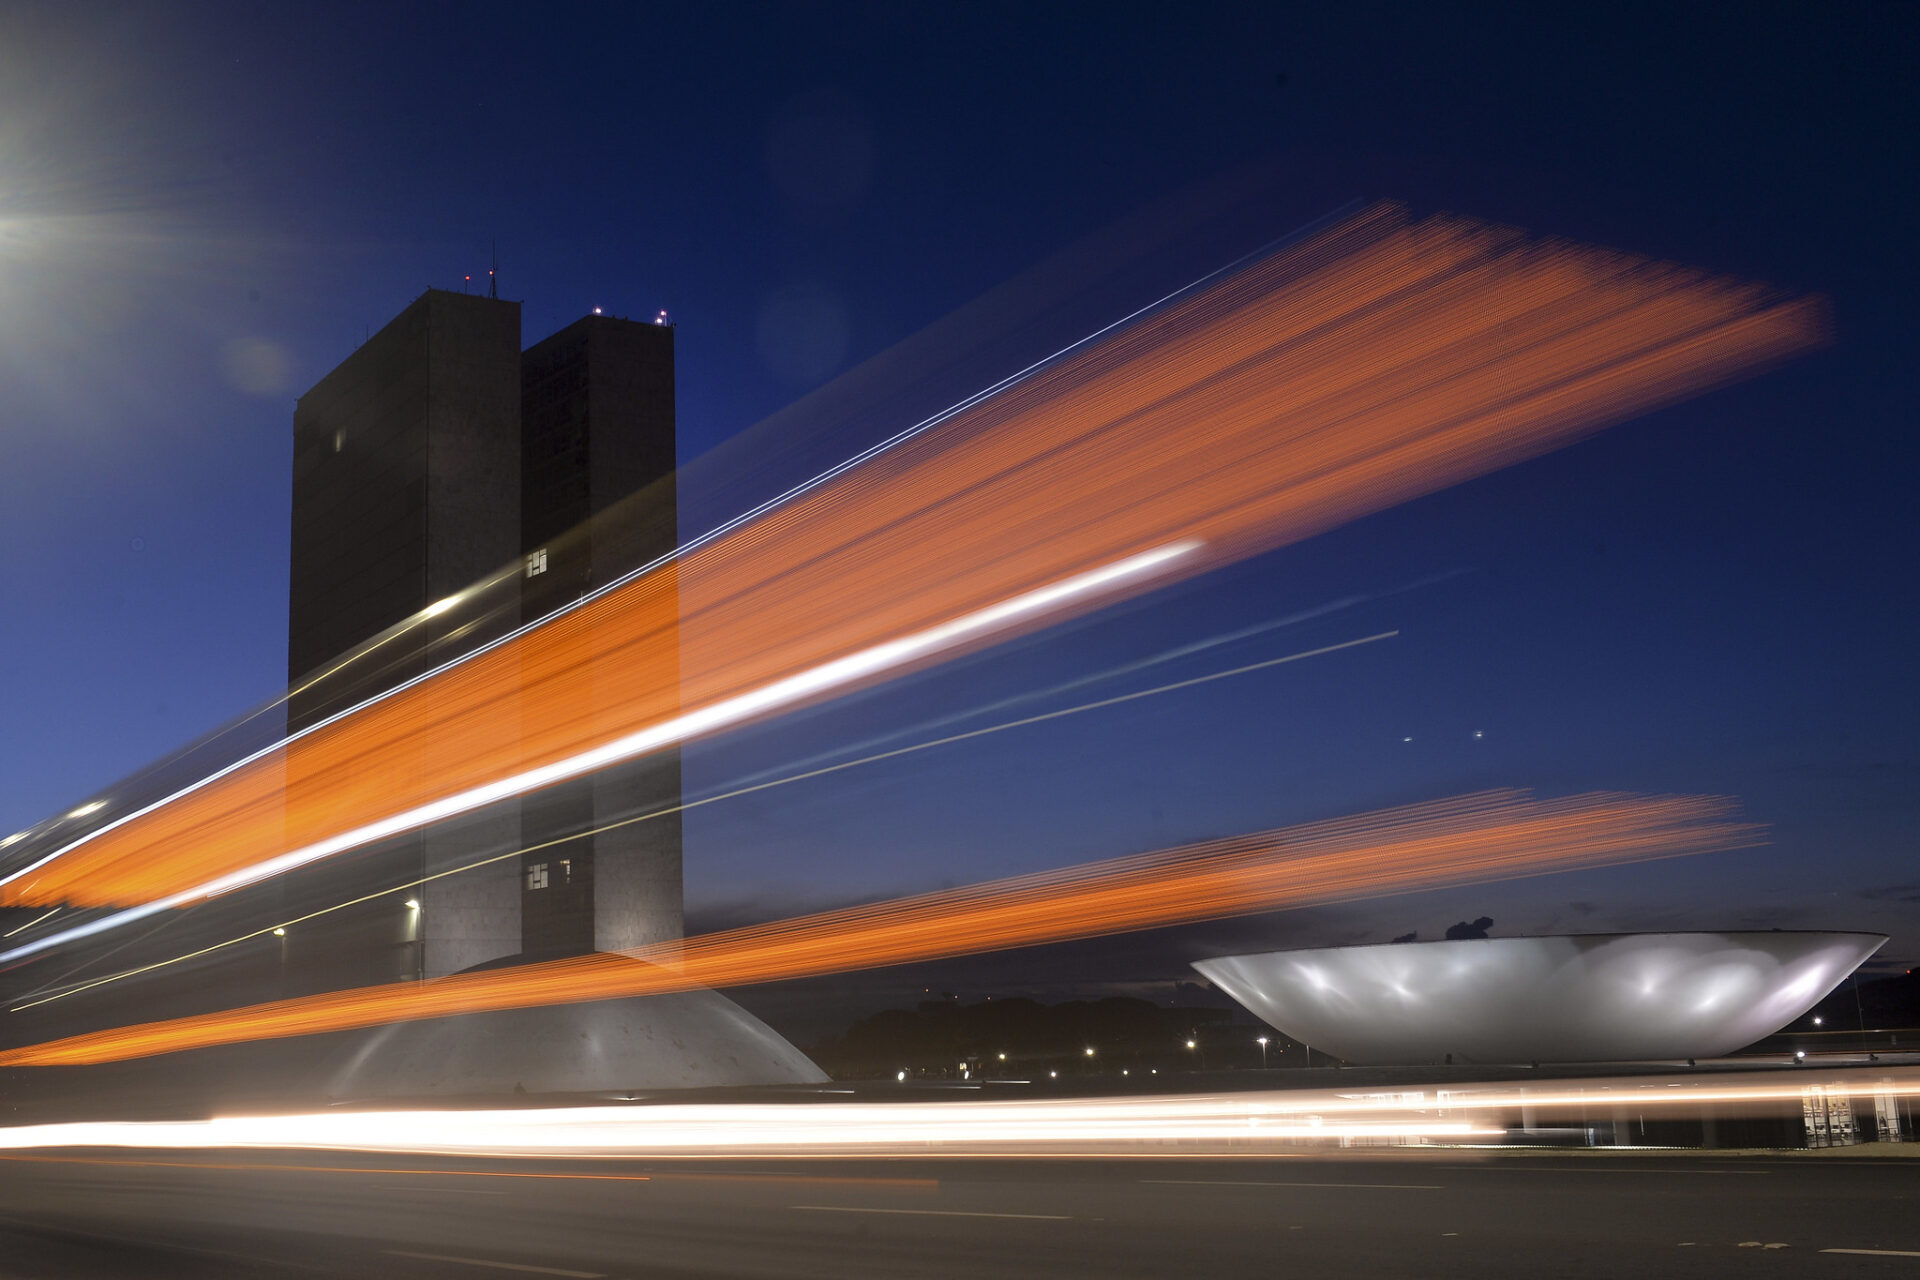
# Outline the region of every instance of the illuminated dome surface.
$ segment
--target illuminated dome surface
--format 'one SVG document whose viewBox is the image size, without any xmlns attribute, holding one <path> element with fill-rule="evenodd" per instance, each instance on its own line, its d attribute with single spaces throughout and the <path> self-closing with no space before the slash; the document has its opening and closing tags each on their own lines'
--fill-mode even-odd
<svg viewBox="0 0 1920 1280">
<path fill-rule="evenodd" d="M 1264 1021 L 1314 1048 L 1355 1064 L 1461 1063 L 1588 1062 L 1716 1057 L 1753 1043 L 1798 1018 L 1884 944 L 1887 936 L 1873 933 L 1772 931 L 1765 932 L 1580 935 L 1461 940 L 1303 950 L 1225 957 L 1198 962 L 1193 967 Z"/>
<path fill-rule="evenodd" d="M 326 1095 L 339 1099 L 562 1093 L 646 1092 L 677 1088 L 824 1083 L 829 1079 L 808 1057 L 763 1022 L 714 990 L 701 989 L 660 995 L 483 1012 L 393 1024 L 379 1028 L 340 1059 L 329 1073 Z"/>
</svg>

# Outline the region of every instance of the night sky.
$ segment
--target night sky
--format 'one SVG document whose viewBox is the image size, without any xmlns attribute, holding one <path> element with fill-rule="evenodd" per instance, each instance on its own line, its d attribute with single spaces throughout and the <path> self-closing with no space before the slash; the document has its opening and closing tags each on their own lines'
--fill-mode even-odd
<svg viewBox="0 0 1920 1280">
<path fill-rule="evenodd" d="M 291 401 L 423 289 L 483 279 L 497 240 L 503 296 L 522 299 L 528 345 L 592 308 L 675 321 L 684 463 L 1036 263 L 1135 212 L 1233 173 L 1261 175 L 1273 236 L 1355 198 L 1392 197 L 1828 295 L 1835 313 L 1833 348 L 1548 456 L 929 675 L 688 751 L 690 792 L 878 741 L 891 746 L 1397 627 L 1396 640 L 712 806 L 688 818 L 685 860 L 694 927 L 1052 866 L 1490 787 L 1728 793 L 1774 832 L 1765 850 L 1264 917 L 1182 943 L 1103 951 L 1116 980 L 1172 977 L 1181 948 L 1373 942 L 1487 913 L 1497 934 L 1681 927 L 1875 928 L 1894 935 L 1882 962 L 1920 958 L 1920 779 L 1915 762 L 1916 492 L 1913 201 L 1917 8 L 1909 3 L 1485 9 L 1346 5 L 1317 18 L 1259 5 L 774 5 L 5 7 L 0 10 L 0 567 L 0 835 L 67 806 L 284 687 Z M 1340 608 L 1063 692 L 1060 685 L 1339 602 Z"/>
</svg>

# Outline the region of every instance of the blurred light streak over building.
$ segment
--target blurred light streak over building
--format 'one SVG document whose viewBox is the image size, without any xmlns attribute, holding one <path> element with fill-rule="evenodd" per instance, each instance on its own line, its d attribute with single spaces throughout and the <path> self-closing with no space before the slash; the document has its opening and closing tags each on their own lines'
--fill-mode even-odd
<svg viewBox="0 0 1920 1280">
<path fill-rule="evenodd" d="M 1163 694 L 1390 639 L 1400 633 L 1389 631 L 1223 670 L 1162 685 L 953 734 L 773 778 L 752 781 L 667 808 L 651 810 L 610 823 L 600 831 L 653 820 L 665 814 L 683 812 L 882 761 Z M 203 956 L 270 933 L 282 935 L 286 927 L 325 917 L 333 911 L 384 898 L 396 892 L 570 842 L 576 836 L 564 836 L 496 854 L 325 907 L 159 961 L 82 982 L 37 989 L 8 1011 L 18 1012 Z M 58 908 L 38 920 L 58 913 Z"/>
<path fill-rule="evenodd" d="M 417 1018 L 775 981 L 1099 936 L 1273 909 L 1750 846 L 1762 841 L 1759 827 L 1734 821 L 1728 803 L 1708 798 L 1596 794 L 1542 802 L 1512 791 L 1477 794 L 720 932 L 625 956 L 598 954 L 504 969 L 329 993 L 167 1021 L 113 1028 L 0 1052 L 0 1067 L 80 1064 L 133 1058 L 229 1043 L 352 1029 Z"/>
<path fill-rule="evenodd" d="M 142 813 L 56 849 L 0 884 L 0 906 L 174 906 L 809 698 L 830 694 L 1292 541 L 1556 447 L 1586 432 L 1734 378 L 1817 345 L 1826 333 L 1822 304 L 1613 252 L 1530 238 L 1514 230 L 1379 205 L 1177 300 L 652 573 Z M 1178 550 L 1177 560 L 1134 575 L 1115 571 Z"/>
</svg>

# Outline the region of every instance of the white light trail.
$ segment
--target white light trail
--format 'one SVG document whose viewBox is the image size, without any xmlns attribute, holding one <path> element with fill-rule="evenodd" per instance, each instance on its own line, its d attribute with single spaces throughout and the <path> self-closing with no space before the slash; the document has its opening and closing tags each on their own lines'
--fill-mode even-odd
<svg viewBox="0 0 1920 1280">
<path fill-rule="evenodd" d="M 1469 1140 L 1503 1133 L 1466 1120 L 1428 1117 L 1344 1120 L 1277 1109 L 1267 1103 L 1273 1094 L 1050 1101 L 721 1103 L 525 1110 L 348 1112 L 232 1117 L 190 1122 L 90 1122 L 0 1129 L 0 1150 L 88 1147 L 164 1149 L 295 1149 L 483 1155 L 821 1155 L 874 1153 L 910 1148 L 922 1153 L 1047 1154 L 1109 1150 L 1142 1144 L 1288 1142 L 1369 1138 L 1381 1140 Z"/>
<path fill-rule="evenodd" d="M 64 908 L 56 907 L 19 925 L 3 934 L 0 934 L 0 938 L 11 937 L 26 930 L 60 912 Z"/>
<path fill-rule="evenodd" d="M 1357 199 L 1191 281 L 1076 340 L 740 514 L 559 607 L 550 614 L 512 630 L 433 669 L 376 693 L 118 818 L 96 828 L 0 878 L 0 886 L 16 881 L 96 838 L 178 800 L 314 732 L 495 649 L 575 611 L 824 486 L 841 475 L 937 427 L 1082 348 L 1285 243 L 1331 223 L 1359 206 Z M 349 653 L 262 709 L 278 706 L 412 629 L 460 598 L 482 594 L 501 581 L 518 577 L 522 565 L 519 558 L 453 597 L 434 604 Z M 0 850 L 30 834 L 31 827 L 0 841 Z"/>
<path fill-rule="evenodd" d="M 726 790 L 479 859 L 343 901 L 162 960 L 66 987 L 44 986 L 25 993 L 8 1011 L 17 1013 L 202 956 L 264 936 L 284 934 L 284 928 L 402 891 L 598 834 L 896 758 L 1127 703 L 1367 645 L 1400 635 L 1396 629 L 1319 647 L 1124 694 L 957 733 Z"/>
<path fill-rule="evenodd" d="M 1504 1136 L 1523 1108 L 1618 1108 L 1682 1110 L 1741 1104 L 1798 1106 L 1804 1090 L 1815 1084 L 1904 1098 L 1920 1097 L 1920 1070 L 1907 1065 L 1831 1083 L 1798 1069 L 1762 1076 L 1606 1077 L 1552 1081 L 1541 1087 L 1452 1084 L 1443 1089 L 1402 1088 L 1373 1094 L 1312 1090 L 1111 1098 L 872 1102 L 714 1103 L 499 1110 L 378 1111 L 231 1117 L 189 1122 L 89 1122 L 0 1128 L 0 1150 L 90 1147 L 186 1150 L 225 1148 L 337 1150 L 484 1155 L 832 1155 L 911 1150 L 918 1154 L 1143 1154 L 1156 1156 L 1241 1153 L 1269 1144 L 1335 1140 L 1464 1141 Z M 1205 1144 L 1212 1150 L 1164 1148 L 1166 1143 Z"/>
<path fill-rule="evenodd" d="M 100 917 L 0 954 L 2 964 L 248 885 L 353 849 L 473 811 L 505 799 L 562 782 L 793 705 L 942 652 L 1028 618 L 1163 570 L 1173 561 L 1190 556 L 1204 544 L 1183 539 L 1033 590 L 927 629 L 846 656 L 627 735 L 568 758 L 451 795 L 282 854 L 161 899 Z"/>
<path fill-rule="evenodd" d="M 499 1110 L 340 1111 L 173 1122 L 85 1122 L 0 1128 L 0 1150 L 99 1147 L 158 1150 L 289 1149 L 498 1156 L 832 1156 L 911 1152 L 917 1155 L 1254 1155 L 1264 1148 L 1321 1142 L 1470 1143 L 1505 1138 L 1527 1112 L 1696 1112 L 1703 1108 L 1754 1107 L 1798 1112 L 1804 1091 L 1814 1086 L 1899 1098 L 1920 1097 L 1920 1068 L 1904 1065 L 1835 1077 L 1798 1068 L 1736 1074 L 1566 1079 L 1529 1086 L 1459 1083 L 1359 1093 L 1324 1089 L 1133 1097 L 940 1101 L 841 1101 L 690 1103 Z"/>
</svg>

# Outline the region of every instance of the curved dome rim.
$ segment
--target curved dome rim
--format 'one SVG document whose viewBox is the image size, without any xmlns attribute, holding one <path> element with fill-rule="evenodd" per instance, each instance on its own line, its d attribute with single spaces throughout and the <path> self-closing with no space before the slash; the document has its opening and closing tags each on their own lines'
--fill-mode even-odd
<svg viewBox="0 0 1920 1280">
<path fill-rule="evenodd" d="M 1891 939 L 1890 935 L 1871 930 L 1781 929 L 1744 929 L 1722 930 L 1699 929 L 1695 930 L 1578 932 L 1509 935 L 1483 938 L 1418 940 L 1410 942 L 1367 942 L 1318 947 L 1286 948 L 1211 956 L 1192 963 L 1195 967 L 1210 960 L 1239 960 L 1278 956 L 1393 949 L 1410 949 L 1450 945 L 1493 944 L 1582 939 L 1737 938 L 1766 938 L 1783 936 L 1878 939 L 1881 946 Z"/>
</svg>

